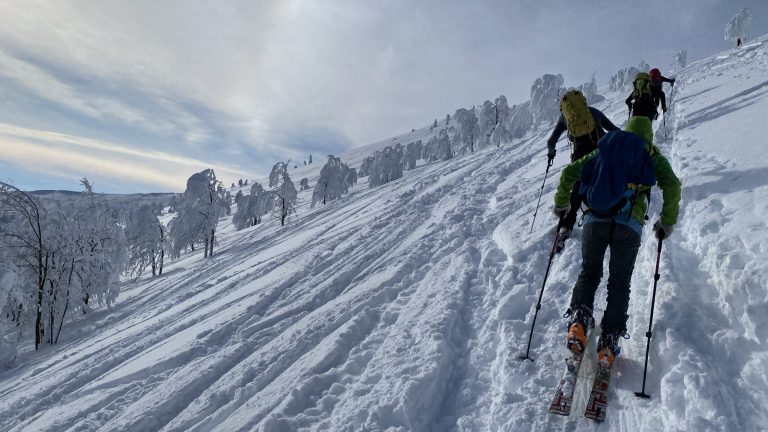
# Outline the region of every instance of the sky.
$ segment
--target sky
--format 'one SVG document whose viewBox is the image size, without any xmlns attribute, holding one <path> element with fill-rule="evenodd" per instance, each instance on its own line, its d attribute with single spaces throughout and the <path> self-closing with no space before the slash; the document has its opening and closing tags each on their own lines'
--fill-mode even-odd
<svg viewBox="0 0 768 432">
<path fill-rule="evenodd" d="M 768 33 L 768 2 L 761 0 L 718 0 L 642 1 L 577 0 L 435 1 L 289 0 L 197 1 L 193 0 L 71 1 L 3 0 L 0 7 L 0 178 L 24 189 L 79 189 L 79 178 L 88 177 L 100 193 L 182 192 L 190 175 L 210 167 L 225 184 L 268 174 L 274 162 L 291 160 L 301 165 L 312 154 L 314 161 L 421 127 L 462 107 L 468 107 L 504 94 L 511 105 L 529 100 L 532 81 L 546 73 L 563 74 L 567 86 L 577 86 L 595 76 L 602 86 L 616 70 L 645 61 L 666 71 L 676 53 L 686 48 L 689 62 L 732 47 L 722 36 L 727 20 L 744 6 L 753 10 L 752 37 Z"/>
</svg>

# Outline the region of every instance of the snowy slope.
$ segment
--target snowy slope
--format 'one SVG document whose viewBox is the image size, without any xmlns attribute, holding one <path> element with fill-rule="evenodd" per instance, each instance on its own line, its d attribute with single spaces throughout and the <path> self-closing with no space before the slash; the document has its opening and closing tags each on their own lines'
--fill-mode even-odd
<svg viewBox="0 0 768 432">
<path fill-rule="evenodd" d="M 70 326 L 64 343 L 37 353 L 26 351 L 20 366 L 0 374 L 0 431 L 524 431 L 533 430 L 688 431 L 768 431 L 768 231 L 768 156 L 765 150 L 768 109 L 768 42 L 764 37 L 749 45 L 690 65 L 678 77 L 667 118 L 667 140 L 659 143 L 683 182 L 682 218 L 663 252 L 647 390 L 653 397 L 643 401 L 632 396 L 640 387 L 656 244 L 647 228 L 634 275 L 628 339 L 615 368 L 606 423 L 601 426 L 581 417 L 588 379 L 582 380 L 571 418 L 547 415 L 547 407 L 562 368 L 565 309 L 579 268 L 579 232 L 553 264 L 533 340 L 533 362 L 520 362 L 547 260 L 555 223 L 549 212 L 557 176 L 567 158 L 564 143 L 546 186 L 534 232 L 528 233 L 546 162 L 544 127 L 516 143 L 408 171 L 404 178 L 370 191 L 362 182 L 341 200 L 311 211 L 303 206 L 299 219 L 282 228 L 273 223 L 235 232 L 226 220 L 212 261 L 195 252 L 168 266 L 163 277 L 127 283 L 116 307 L 86 322 Z M 601 106 L 613 120 L 624 119 L 623 94 L 610 94 Z M 315 175 L 324 161 L 317 157 L 315 163 L 292 172 L 293 179 Z M 581 373 L 593 372 L 591 351 Z M 651 211 L 658 214 L 659 194 L 654 194 Z M 598 296 L 598 317 L 605 294 Z M 370 149 L 354 154 L 360 161 Z"/>
</svg>

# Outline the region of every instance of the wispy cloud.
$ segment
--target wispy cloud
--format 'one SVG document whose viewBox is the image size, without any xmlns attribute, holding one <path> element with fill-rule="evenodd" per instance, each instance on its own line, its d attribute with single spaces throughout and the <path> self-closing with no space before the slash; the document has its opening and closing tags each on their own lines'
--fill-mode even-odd
<svg viewBox="0 0 768 432">
<path fill-rule="evenodd" d="M 165 191 L 174 191 L 183 190 L 186 179 L 190 174 L 212 167 L 220 178 L 252 178 L 256 173 L 244 171 L 237 166 L 209 164 L 208 162 L 157 151 L 143 151 L 122 145 L 47 131 L 28 129 L 6 124 L 0 124 L 0 153 L 3 159 L 22 166 L 29 171 L 66 178 L 78 178 L 85 175 L 105 180 L 112 183 L 119 182 L 135 183 Z"/>
</svg>

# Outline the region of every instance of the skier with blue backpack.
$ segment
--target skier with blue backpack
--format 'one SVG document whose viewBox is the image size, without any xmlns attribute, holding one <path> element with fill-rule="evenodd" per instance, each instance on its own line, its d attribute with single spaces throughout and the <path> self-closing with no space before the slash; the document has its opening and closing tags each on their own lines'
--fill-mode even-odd
<svg viewBox="0 0 768 432">
<path fill-rule="evenodd" d="M 577 181 L 581 181 L 580 191 L 589 209 L 585 214 L 582 243 L 582 262 L 581 271 L 573 289 L 570 306 L 565 316 L 569 318 L 566 344 L 572 352 L 583 352 L 587 342 L 587 332 L 594 322 L 592 315 L 595 294 L 603 273 L 603 259 L 607 248 L 611 248 L 609 268 L 607 304 L 601 323 L 602 332 L 597 347 L 599 361 L 609 367 L 620 352 L 619 340 L 626 335 L 627 312 L 630 294 L 630 282 L 646 217 L 651 186 L 658 184 L 663 193 L 661 215 L 653 226 L 656 237 L 661 240 L 669 236 L 678 218 L 681 184 L 667 160 L 653 143 L 653 132 L 650 120 L 645 117 L 632 117 L 623 131 L 608 132 L 598 143 L 598 149 L 564 168 L 555 196 L 554 214 L 561 220 L 569 213 L 571 188 Z"/>
</svg>

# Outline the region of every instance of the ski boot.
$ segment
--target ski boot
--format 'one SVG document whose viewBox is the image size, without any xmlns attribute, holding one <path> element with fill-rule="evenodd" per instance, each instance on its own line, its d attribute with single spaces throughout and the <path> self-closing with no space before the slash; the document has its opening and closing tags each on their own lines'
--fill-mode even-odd
<svg viewBox="0 0 768 432">
<path fill-rule="evenodd" d="M 586 347 L 587 343 L 587 331 L 594 327 L 594 321 L 591 312 L 588 308 L 580 308 L 573 311 L 570 308 L 566 314 L 566 317 L 570 317 L 566 342 L 569 350 L 576 353 L 582 353 Z"/>
<path fill-rule="evenodd" d="M 624 331 L 617 332 L 604 332 L 601 336 L 599 340 L 597 349 L 598 353 L 598 362 L 601 367 L 610 368 L 616 357 L 620 354 L 621 350 L 619 346 L 619 340 L 625 335 Z"/>
</svg>

